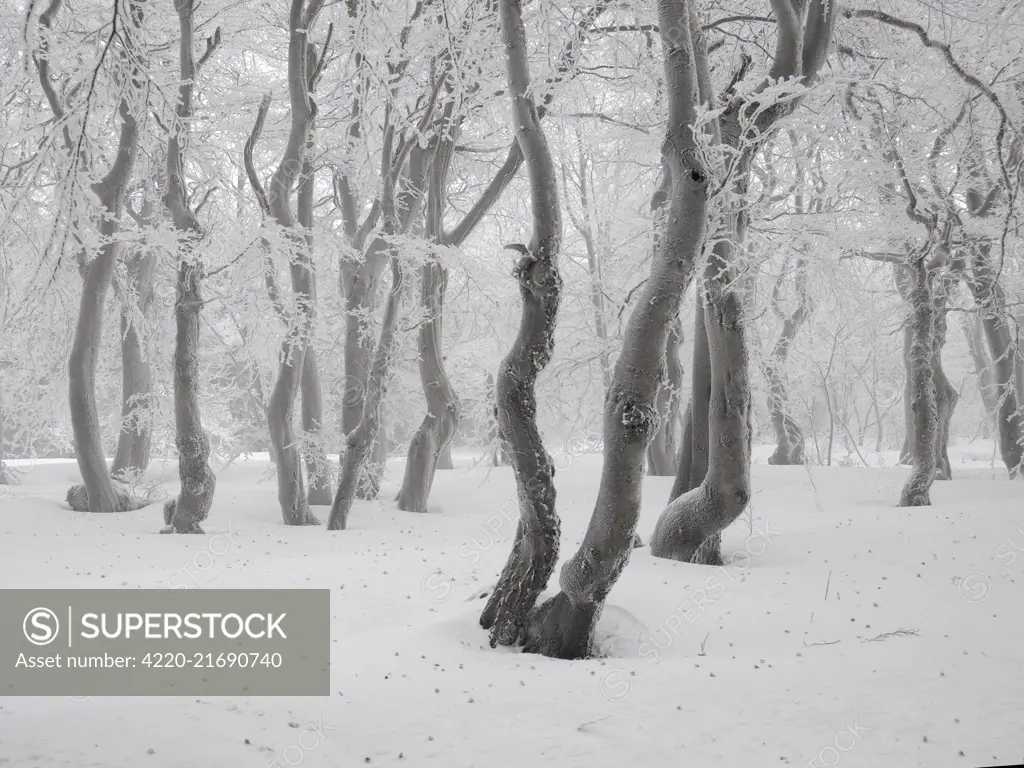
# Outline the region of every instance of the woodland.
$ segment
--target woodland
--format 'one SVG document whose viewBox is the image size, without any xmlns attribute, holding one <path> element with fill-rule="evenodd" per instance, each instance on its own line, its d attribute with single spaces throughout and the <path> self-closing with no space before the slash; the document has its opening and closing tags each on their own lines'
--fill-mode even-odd
<svg viewBox="0 0 1024 768">
<path fill-rule="evenodd" d="M 936 485 L 958 482 L 949 445 L 991 439 L 994 465 L 1017 484 L 1024 460 L 1024 221 L 1024 1 L 772 0 L 562 0 L 332 0 L 13 0 L 0 9 L 0 482 L 14 487 L 35 460 L 74 458 L 80 479 L 65 494 L 71 511 L 98 515 L 152 508 L 153 529 L 170 534 L 202 534 L 218 492 L 218 473 L 257 454 L 268 454 L 282 524 L 344 532 L 363 500 L 379 500 L 411 515 L 428 513 L 434 481 L 463 454 L 515 477 L 518 523 L 506 564 L 479 613 L 490 643 L 564 659 L 589 658 L 606 598 L 640 545 L 655 558 L 722 566 L 721 535 L 749 509 L 753 448 L 772 445 L 769 465 L 869 467 L 888 450 L 910 469 L 892 507 L 929 507 Z M 562 552 L 555 478 L 567 456 L 602 455 L 591 521 L 576 552 Z M 674 478 L 653 533 L 636 530 L 645 476 Z M 160 500 L 145 475 L 151 464 L 169 457 L 177 465 L 177 495 Z M 399 490 L 385 499 L 381 477 L 389 461 L 404 460 Z"/>
</svg>

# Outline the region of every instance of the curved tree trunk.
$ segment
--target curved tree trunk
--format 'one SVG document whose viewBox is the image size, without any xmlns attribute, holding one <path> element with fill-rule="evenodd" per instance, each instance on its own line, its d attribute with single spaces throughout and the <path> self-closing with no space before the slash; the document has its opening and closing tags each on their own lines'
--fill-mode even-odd
<svg viewBox="0 0 1024 768">
<path fill-rule="evenodd" d="M 710 416 L 706 424 L 695 409 L 691 414 L 695 439 L 699 429 L 709 428 L 707 470 L 700 485 L 670 503 L 659 519 L 650 543 L 652 555 L 703 564 L 721 564 L 721 532 L 741 514 L 750 499 L 751 398 L 741 290 L 738 257 L 747 229 L 747 211 L 743 209 L 726 217 L 723 235 L 715 244 L 704 274 L 704 321 L 710 354 L 711 374 Z M 835 23 L 836 3 L 810 0 L 804 17 L 802 4 L 772 3 L 776 13 L 784 13 L 785 23 L 780 23 L 772 69 L 759 88 L 734 100 L 721 115 L 713 141 L 723 141 L 737 151 L 732 191 L 742 200 L 748 191 L 755 148 L 746 143 L 753 130 L 763 137 L 777 121 L 796 107 L 796 100 L 775 103 L 760 110 L 749 128 L 740 120 L 771 82 L 796 76 L 812 82 L 825 59 Z M 705 56 L 700 87 L 705 98 L 711 94 Z"/>
<path fill-rule="evenodd" d="M 769 386 L 768 406 L 772 424 L 776 435 L 777 447 L 768 460 L 769 465 L 792 465 L 804 463 L 804 437 L 799 424 L 791 415 L 788 408 L 785 385 L 783 377 L 790 347 L 797 334 L 810 312 L 809 297 L 806 288 L 806 259 L 799 258 L 796 265 L 796 278 L 797 306 L 791 315 L 783 315 L 779 299 L 779 281 L 775 285 L 772 295 L 772 305 L 778 315 L 783 316 L 783 327 L 765 366 L 765 373 Z"/>
<path fill-rule="evenodd" d="M 156 260 L 154 253 L 138 251 L 127 260 L 127 293 L 137 297 L 136 317 L 144 319 L 141 328 L 133 317 L 132 307 L 124 306 L 121 312 L 122 404 L 121 430 L 111 472 L 114 477 L 142 474 L 150 461 L 151 441 L 151 428 L 150 401 L 153 385 L 151 366 L 144 342 L 144 333 L 151 327 L 153 298 L 153 280 Z"/>
<path fill-rule="evenodd" d="M 288 314 L 289 327 L 282 343 L 279 373 L 270 398 L 268 415 L 271 437 L 277 462 L 278 496 L 284 522 L 289 525 L 315 525 L 320 523 L 310 510 L 298 443 L 293 425 L 295 400 L 299 391 L 306 350 L 312 331 L 313 274 L 308 244 L 293 213 L 291 195 L 297 179 L 313 149 L 312 125 L 317 111 L 311 95 L 316 75 L 313 44 L 309 40 L 310 28 L 322 5 L 321 0 L 292 0 L 289 17 L 288 75 L 291 113 L 291 126 L 284 155 L 270 182 L 269 207 L 275 221 L 286 233 L 289 249 L 289 271 L 294 297 L 294 311 Z"/>
<path fill-rule="evenodd" d="M 497 0 L 502 37 L 505 44 L 508 81 L 516 136 L 525 158 L 529 178 L 533 233 L 529 245 L 516 248 L 522 255 L 513 273 L 518 281 L 523 304 L 518 335 L 500 367 L 497 383 L 496 404 L 499 435 L 507 447 L 516 482 L 521 516 L 511 554 L 481 616 L 481 627 L 490 630 L 490 646 L 515 644 L 521 640 L 527 616 L 545 587 L 556 563 L 559 549 L 560 522 L 555 509 L 554 465 L 545 450 L 536 423 L 535 379 L 551 359 L 554 346 L 554 328 L 562 290 L 557 261 L 561 244 L 562 226 L 555 166 L 531 91 L 526 38 L 521 12 L 521 0 Z"/>
<path fill-rule="evenodd" d="M 936 390 L 936 405 L 938 420 L 936 439 L 937 480 L 952 480 L 952 471 L 948 453 L 951 421 L 956 405 L 960 398 L 958 393 L 945 374 L 942 364 L 942 351 L 946 343 L 948 326 L 947 315 L 947 306 L 949 297 L 954 291 L 959 277 L 947 272 L 941 279 L 941 286 L 935 299 L 935 332 L 932 358 L 933 374 Z"/>
<path fill-rule="evenodd" d="M 421 380 L 428 405 L 427 414 L 411 440 L 402 487 L 397 498 L 398 508 L 404 511 L 425 512 L 435 470 L 438 466 L 442 449 L 449 447 L 459 422 L 459 402 L 444 370 L 441 353 L 441 315 L 447 278 L 447 272 L 438 262 L 431 260 L 421 268 L 422 304 L 428 315 L 419 332 L 419 364 Z"/>
<path fill-rule="evenodd" d="M 697 56 L 703 59 L 704 45 L 696 15 L 690 3 L 659 3 L 659 26 L 664 45 L 669 114 L 663 153 L 671 169 L 672 189 L 665 233 L 641 296 L 627 323 L 623 346 L 605 403 L 604 462 L 595 510 L 581 546 L 560 572 L 561 592 L 531 613 L 526 631 L 525 650 L 561 658 L 585 658 L 592 653 L 594 630 L 608 593 L 628 561 L 633 548 L 647 448 L 658 428 L 657 394 L 665 376 L 665 347 L 671 324 L 678 314 L 681 299 L 692 278 L 703 243 L 706 218 L 708 175 L 700 160 L 692 130 L 699 103 Z"/>
<path fill-rule="evenodd" d="M 174 382 L 176 437 L 181 488 L 177 499 L 168 501 L 164 509 L 166 527 L 161 533 L 203 533 L 201 524 L 209 514 L 216 486 L 216 478 L 209 466 L 210 444 L 202 425 L 199 392 L 200 317 L 202 305 L 201 284 L 204 266 L 194 250 L 204 234 L 189 204 L 185 181 L 185 153 L 190 125 L 193 115 L 192 101 L 198 69 L 194 57 L 193 0 L 176 0 L 180 32 L 180 83 L 175 123 L 171 126 L 167 155 L 167 188 L 165 200 L 175 228 L 179 232 L 176 304 L 176 342 L 174 360 Z M 208 43 L 203 62 L 210 56 L 220 39 L 219 31 Z"/>
<path fill-rule="evenodd" d="M 127 187 L 137 154 L 139 127 L 136 116 L 141 110 L 130 99 L 141 92 L 143 52 L 136 47 L 134 39 L 142 20 L 141 3 L 133 1 L 121 19 L 132 31 L 120 37 L 122 43 L 135 49 L 128 58 L 132 63 L 125 85 L 126 92 L 119 105 L 121 121 L 117 155 L 107 174 L 91 188 L 104 212 L 99 215 L 99 230 L 103 244 L 95 257 L 83 267 L 84 281 L 78 319 L 68 365 L 69 401 L 76 456 L 85 485 L 72 487 L 67 494 L 68 504 L 77 511 L 112 512 L 140 508 L 144 503 L 130 496 L 113 482 L 104 457 L 95 393 L 96 357 L 102 336 L 102 323 L 105 306 L 121 245 L 117 240 Z"/>
</svg>

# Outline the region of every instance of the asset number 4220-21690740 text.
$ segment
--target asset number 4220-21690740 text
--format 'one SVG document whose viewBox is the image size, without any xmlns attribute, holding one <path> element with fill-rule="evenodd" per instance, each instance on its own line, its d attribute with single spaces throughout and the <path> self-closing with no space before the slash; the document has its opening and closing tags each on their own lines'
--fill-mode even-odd
<svg viewBox="0 0 1024 768">
<path fill-rule="evenodd" d="M 261 653 L 257 652 L 243 653 L 232 652 L 215 654 L 207 653 L 195 653 L 191 654 L 166 652 L 146 653 L 140 663 L 144 666 L 154 668 L 176 668 L 191 667 L 195 668 L 266 667 L 278 668 L 282 666 L 282 657 L 280 653 Z"/>
</svg>

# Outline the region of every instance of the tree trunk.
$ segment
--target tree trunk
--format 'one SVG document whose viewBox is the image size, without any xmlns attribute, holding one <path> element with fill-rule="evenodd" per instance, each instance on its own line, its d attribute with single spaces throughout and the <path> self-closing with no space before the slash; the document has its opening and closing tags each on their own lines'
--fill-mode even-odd
<svg viewBox="0 0 1024 768">
<path fill-rule="evenodd" d="M 707 472 L 710 433 L 709 428 L 709 413 L 711 390 L 711 366 L 707 332 L 705 322 L 704 289 L 699 284 L 695 296 L 694 345 L 691 378 L 691 393 L 683 435 L 683 445 L 679 452 L 676 476 L 669 498 L 670 502 L 701 484 Z"/>
<path fill-rule="evenodd" d="M 652 556 L 700 564 L 721 565 L 720 533 L 742 513 L 750 497 L 750 413 L 751 403 L 742 298 L 730 283 L 735 279 L 734 253 L 728 253 L 734 246 L 723 239 L 710 258 L 704 276 L 704 322 L 710 350 L 710 395 L 707 430 L 715 438 L 705 443 L 708 447 L 707 462 L 700 484 L 671 502 L 658 520 L 650 543 Z M 742 226 L 740 222 L 735 238 L 742 243 Z"/>
<path fill-rule="evenodd" d="M 2 404 L 2 392 L 0 392 L 0 485 L 7 485 L 11 483 L 11 479 L 8 474 L 8 470 L 4 460 L 5 455 L 4 446 L 4 433 L 5 415 Z"/>
<path fill-rule="evenodd" d="M 777 447 L 768 460 L 769 465 L 798 465 L 804 463 L 804 437 L 799 424 L 790 413 L 783 377 L 791 345 L 810 312 L 809 297 L 806 288 L 806 277 L 807 267 L 805 259 L 799 258 L 796 267 L 796 280 L 797 306 L 791 315 L 784 315 L 781 309 L 779 295 L 780 283 L 776 283 L 772 295 L 772 305 L 777 315 L 783 317 L 783 327 L 765 366 L 765 375 L 769 385 L 768 407 L 772 425 L 776 435 Z"/>
<path fill-rule="evenodd" d="M 454 465 L 451 451 L 454 440 L 450 440 L 441 450 L 438 455 L 436 469 L 441 470 L 450 470 L 454 469 Z"/>
<path fill-rule="evenodd" d="M 112 512 L 140 508 L 143 502 L 130 496 L 113 482 L 104 457 L 95 393 L 96 356 L 102 339 L 102 323 L 106 300 L 121 247 L 117 241 L 127 185 L 131 176 L 137 152 L 139 127 L 137 116 L 143 111 L 131 99 L 142 91 L 142 69 L 144 54 L 134 44 L 142 18 L 141 4 L 132 1 L 125 22 L 134 27 L 131 34 L 121 36 L 122 45 L 133 49 L 127 57 L 132 63 L 124 84 L 125 94 L 119 104 L 121 124 L 116 158 L 105 176 L 91 188 L 100 203 L 99 230 L 103 244 L 94 258 L 82 267 L 84 282 L 77 324 L 68 365 L 69 401 L 76 456 L 85 485 L 72 487 L 67 494 L 68 504 L 77 511 Z"/>
<path fill-rule="evenodd" d="M 526 38 L 521 13 L 521 0 L 498 0 L 498 11 L 507 60 L 507 72 L 516 136 L 524 155 L 529 178 L 533 232 L 529 246 L 518 246 L 521 257 L 513 273 L 518 282 L 523 303 L 518 334 L 499 369 L 496 403 L 499 436 L 506 443 L 516 482 L 521 516 L 511 554 L 481 616 L 481 627 L 490 630 L 490 645 L 513 645 L 521 641 L 527 616 L 545 587 L 557 561 L 561 525 L 555 509 L 554 464 L 544 448 L 536 423 L 535 380 L 551 359 L 562 283 L 557 263 L 562 237 L 562 225 L 554 163 L 531 90 Z"/>
<path fill-rule="evenodd" d="M 311 158 L 314 124 L 310 121 L 310 149 L 303 159 L 297 197 L 297 209 L 299 225 L 305 230 L 305 245 L 309 258 L 303 261 L 304 281 L 309 287 L 310 333 L 306 340 L 300 384 L 301 388 L 301 411 L 302 427 L 306 437 L 303 450 L 309 486 L 307 500 L 310 505 L 331 505 L 330 477 L 325 448 L 322 441 L 323 401 L 313 329 L 316 321 L 316 288 L 315 267 L 312 260 L 313 248 L 314 170 Z M 315 57 L 307 61 L 307 72 L 316 66 Z"/>
<path fill-rule="evenodd" d="M 936 446 L 939 426 L 933 358 L 936 323 L 936 309 L 932 293 L 931 278 L 922 253 L 909 268 L 911 281 L 909 294 L 911 342 L 907 361 L 911 395 L 912 431 L 908 428 L 908 437 L 912 434 L 911 447 L 912 471 L 902 491 L 899 507 L 930 505 L 930 488 L 935 478 L 938 461 Z"/>
<path fill-rule="evenodd" d="M 991 245 L 985 244 L 976 249 L 972 265 L 972 275 L 969 285 L 980 313 L 981 322 L 992 360 L 992 378 L 998 406 L 996 410 L 1000 455 L 1011 477 L 1019 473 L 1024 455 L 1024 413 L 1020 409 L 1023 404 L 1018 397 L 1018 389 L 1024 379 L 1024 367 L 1019 344 L 1009 323 L 1005 292 L 992 265 L 990 255 Z"/>
<path fill-rule="evenodd" d="M 137 297 L 135 318 L 142 318 L 142 327 L 133 317 L 132 306 L 123 306 L 121 314 L 122 398 L 121 430 L 111 472 L 114 477 L 136 476 L 144 473 L 150 460 L 151 442 L 151 401 L 153 378 L 143 335 L 152 327 L 153 283 L 156 259 L 154 254 L 149 252 L 136 252 L 127 260 L 127 295 Z"/>
<path fill-rule="evenodd" d="M 297 179 L 304 169 L 309 170 L 307 161 L 313 149 L 314 136 L 312 130 L 317 110 L 312 98 L 315 74 L 310 65 L 316 58 L 309 38 L 310 28 L 320 4 L 314 0 L 292 0 L 289 18 L 288 77 L 291 114 L 291 125 L 284 154 L 270 184 L 269 207 L 273 218 L 286 234 L 289 251 L 289 272 L 294 299 L 294 311 L 288 315 L 288 330 L 282 343 L 279 373 L 270 398 L 268 417 L 271 437 L 277 462 L 278 496 L 285 525 L 316 525 L 320 522 L 310 511 L 299 448 L 293 425 L 295 400 L 299 391 L 306 351 L 311 339 L 313 319 L 312 309 L 315 293 L 309 244 L 292 210 L 291 195 Z"/>
<path fill-rule="evenodd" d="M 678 316 L 670 326 L 666 341 L 665 357 L 666 361 L 666 376 L 659 389 L 655 406 L 659 416 L 658 429 L 647 451 L 648 475 L 655 476 L 676 476 L 678 468 L 678 447 L 676 435 L 679 406 L 679 392 L 681 388 L 683 371 L 679 361 L 679 348 L 682 342 L 682 328 Z"/>
<path fill-rule="evenodd" d="M 442 449 L 448 448 L 457 428 L 459 417 L 459 402 L 444 370 L 441 352 L 441 314 L 448 273 L 437 261 L 431 260 L 421 268 L 422 305 L 427 313 L 427 319 L 419 329 L 419 368 L 428 410 L 427 414 L 411 440 L 402 487 L 397 498 L 399 510 L 426 513 L 429 494 Z"/>
<path fill-rule="evenodd" d="M 938 420 L 936 440 L 937 470 L 936 480 L 952 480 L 952 472 L 948 454 L 951 421 L 956 405 L 959 400 L 959 394 L 945 375 L 942 365 L 942 350 L 945 345 L 947 336 L 947 309 L 948 299 L 955 289 L 959 278 L 948 272 L 941 277 L 941 287 L 935 299 L 935 326 L 934 345 L 932 357 L 933 374 L 936 390 L 936 405 Z"/>
<path fill-rule="evenodd" d="M 992 428 L 997 408 L 997 398 L 992 368 L 986 345 L 986 340 L 983 324 L 977 315 L 973 316 L 964 314 L 962 318 L 962 330 L 968 342 L 968 346 L 977 379 L 978 390 L 985 413 L 985 417 L 981 432 L 985 438 L 990 438 L 993 432 Z"/>
<path fill-rule="evenodd" d="M 708 175 L 700 159 L 692 129 L 700 102 L 695 51 L 704 51 L 699 23 L 690 4 L 659 3 L 659 26 L 664 45 L 669 115 L 663 152 L 672 172 L 671 200 L 665 233 L 642 294 L 626 325 L 623 346 L 605 403 L 604 462 L 594 513 L 580 548 L 560 571 L 561 592 L 531 613 L 526 631 L 525 650 L 560 658 L 585 658 L 592 654 L 594 630 L 608 594 L 629 559 L 634 544 L 647 449 L 658 428 L 657 395 L 666 374 L 665 349 L 671 325 L 678 313 L 681 299 L 692 278 L 703 243 L 707 201 Z"/>
<path fill-rule="evenodd" d="M 363 414 L 355 429 L 347 434 L 338 487 L 331 509 L 327 530 L 345 530 L 364 464 L 370 455 L 380 423 L 381 404 L 386 392 L 388 374 L 396 338 L 397 315 L 401 299 L 403 276 L 398 256 L 391 258 L 392 286 L 387 300 L 381 332 L 368 378 L 368 384 L 363 401 Z"/>
<path fill-rule="evenodd" d="M 193 0 L 178 0 L 176 4 L 180 31 L 180 81 L 176 117 L 168 139 L 166 201 L 172 222 L 180 237 L 178 260 L 175 310 L 176 322 L 176 342 L 174 358 L 174 390 L 176 437 L 181 488 L 178 497 L 165 503 L 164 518 L 167 525 L 161 533 L 203 533 L 201 524 L 209 514 L 216 486 L 216 478 L 209 466 L 210 444 L 202 425 L 199 392 L 200 314 L 203 303 L 201 292 L 203 265 L 194 249 L 204 236 L 200 225 L 189 205 L 185 179 L 185 153 L 188 143 L 188 133 L 193 116 L 192 99 L 198 70 L 194 58 Z M 217 45 L 210 39 L 205 60 Z M 214 39 L 220 40 L 219 29 Z"/>
</svg>

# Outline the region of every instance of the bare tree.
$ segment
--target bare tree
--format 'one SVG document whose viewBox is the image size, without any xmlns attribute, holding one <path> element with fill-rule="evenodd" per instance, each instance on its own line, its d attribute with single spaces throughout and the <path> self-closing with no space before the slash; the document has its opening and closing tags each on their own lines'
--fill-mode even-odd
<svg viewBox="0 0 1024 768">
<path fill-rule="evenodd" d="M 555 508 L 554 467 L 537 430 L 535 381 L 553 354 L 555 322 L 560 299 L 561 283 L 557 261 L 563 235 L 555 166 L 530 87 L 531 82 L 521 0 L 498 0 L 501 33 L 506 49 L 509 91 L 517 140 L 524 157 L 529 177 L 533 232 L 528 246 L 514 247 L 522 255 L 514 270 L 523 304 L 518 335 L 500 367 L 497 381 L 496 400 L 499 435 L 507 447 L 517 486 L 521 516 L 511 554 L 481 616 L 481 625 L 490 631 L 490 644 L 512 645 L 521 639 L 525 618 L 546 584 L 558 558 L 560 524 Z"/>
<path fill-rule="evenodd" d="M 116 6 L 113 24 L 121 47 L 117 48 L 125 66 L 122 94 L 118 104 L 120 126 L 115 156 L 106 174 L 91 186 L 91 193 L 98 202 L 95 213 L 88 214 L 95 219 L 103 245 L 91 260 L 80 238 L 73 230 L 73 236 L 80 246 L 79 267 L 84 281 L 75 334 L 68 363 L 69 398 L 76 456 L 84 485 L 74 486 L 67 492 L 67 502 L 76 511 L 113 512 L 139 508 L 145 503 L 133 497 L 112 480 L 104 455 L 96 399 L 96 358 L 102 335 L 102 323 L 106 301 L 122 246 L 118 236 L 128 187 L 136 159 L 140 129 L 139 117 L 144 111 L 137 102 L 146 100 L 146 56 L 137 36 L 143 20 L 144 0 L 130 0 L 126 6 Z M 61 129 L 63 142 L 74 170 L 96 170 L 84 146 L 84 133 L 77 141 L 71 137 L 65 106 L 54 87 L 50 74 L 48 40 L 53 20 L 63 5 L 63 0 L 52 0 L 40 16 L 41 40 L 33 55 L 42 89 Z M 72 206 L 70 227 L 81 226 Z"/>
<path fill-rule="evenodd" d="M 747 229 L 747 212 L 741 208 L 726 214 L 725 234 L 717 239 L 704 274 L 704 319 L 711 356 L 711 383 L 707 471 L 700 485 L 672 501 L 660 517 L 651 540 L 652 555 L 703 564 L 721 564 L 720 546 L 721 532 L 741 514 L 749 500 L 750 429 L 750 389 L 741 290 L 733 284 L 739 278 L 739 254 Z M 826 57 L 834 26 L 836 5 L 826 0 L 811 0 L 806 7 L 791 0 L 772 0 L 778 28 L 774 60 L 767 79 L 749 95 L 733 94 L 717 125 L 722 141 L 733 150 L 731 183 L 737 199 L 743 199 L 749 186 L 752 164 L 764 138 L 799 102 L 799 93 L 790 98 L 761 101 L 770 83 L 793 78 L 805 85 L 812 84 Z M 696 411 L 691 405 L 691 418 L 697 431 Z M 710 91 L 709 78 L 703 77 L 704 92 Z M 745 63 L 736 79 L 745 75 Z M 706 72 L 706 61 L 700 68 Z"/>
<path fill-rule="evenodd" d="M 280 369 L 269 403 L 270 431 L 277 463 L 278 495 L 284 521 L 287 525 L 317 525 L 319 521 L 310 510 L 293 422 L 294 405 L 312 332 L 315 287 L 309 247 L 293 211 L 291 196 L 297 179 L 304 170 L 309 170 L 307 159 L 312 151 L 312 128 L 316 112 L 310 88 L 317 70 L 309 39 L 311 28 L 323 5 L 323 0 L 292 0 L 289 16 L 288 75 L 291 116 L 291 126 L 282 160 L 270 181 L 269 207 L 274 220 L 286 236 L 289 250 L 289 269 L 295 309 L 288 315 L 289 327 L 282 343 Z"/>
<path fill-rule="evenodd" d="M 201 290 L 203 267 L 196 251 L 205 235 L 190 205 L 185 180 L 185 163 L 190 125 L 193 118 L 193 98 L 197 73 L 213 53 L 220 42 L 220 29 L 207 42 L 205 52 L 197 63 L 194 53 L 194 0 L 174 0 L 179 21 L 180 37 L 179 45 L 180 79 L 177 106 L 168 141 L 165 201 L 174 227 L 179 235 L 175 312 L 176 320 L 176 340 L 174 362 L 175 421 L 181 487 L 178 498 L 167 501 L 164 508 L 165 529 L 161 533 L 203 533 L 201 524 L 209 514 L 216 486 L 216 478 L 209 466 L 210 444 L 202 426 L 199 396 L 200 313 L 203 302 Z"/>
<path fill-rule="evenodd" d="M 662 154 L 671 174 L 671 192 L 664 234 L 641 295 L 626 325 L 623 346 L 605 403 L 604 426 L 604 464 L 594 513 L 579 551 L 563 566 L 560 577 L 561 592 L 531 613 L 525 629 L 525 650 L 561 658 L 584 658 L 592 652 L 593 632 L 607 595 L 626 564 L 633 547 L 647 449 L 658 428 L 657 395 L 666 373 L 665 352 L 669 329 L 695 268 L 703 245 L 708 191 L 708 169 L 704 166 L 694 132 L 700 101 L 700 61 L 706 48 L 692 2 L 678 3 L 660 2 L 659 26 L 664 52 L 669 114 Z"/>
</svg>

